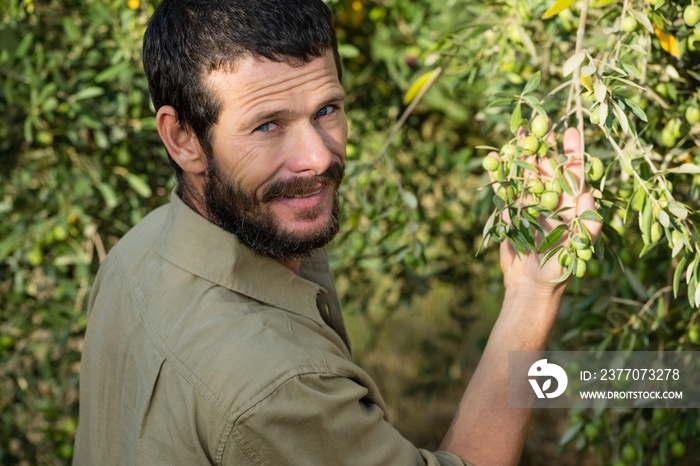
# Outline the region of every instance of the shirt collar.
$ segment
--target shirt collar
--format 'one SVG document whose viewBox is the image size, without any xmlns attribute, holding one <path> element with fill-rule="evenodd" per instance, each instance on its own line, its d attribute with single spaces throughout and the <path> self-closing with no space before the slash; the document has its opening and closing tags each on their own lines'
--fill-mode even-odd
<svg viewBox="0 0 700 466">
<path fill-rule="evenodd" d="M 177 194 L 173 191 L 162 233 L 162 239 L 156 247 L 156 252 L 173 264 L 195 275 L 253 299 L 310 318 L 323 326 L 323 322 L 317 310 L 317 295 L 326 291 L 324 287 L 313 281 L 316 277 L 328 274 L 328 265 L 325 251 L 321 248 L 302 260 L 301 277 L 276 261 L 259 255 L 239 241 L 237 237 L 207 220 L 184 203 Z"/>
</svg>

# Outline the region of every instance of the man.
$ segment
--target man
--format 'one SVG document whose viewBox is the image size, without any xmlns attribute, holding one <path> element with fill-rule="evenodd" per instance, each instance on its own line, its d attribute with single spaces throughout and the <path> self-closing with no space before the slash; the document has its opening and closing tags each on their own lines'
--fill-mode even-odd
<svg viewBox="0 0 700 466">
<path fill-rule="evenodd" d="M 562 272 L 556 262 L 539 269 L 539 257 L 518 257 L 506 246 L 501 249 L 506 291 L 502 312 L 439 452 L 429 452 L 411 445 L 386 421 L 384 403 L 372 379 L 352 362 L 338 300 L 323 248 L 339 228 L 337 189 L 343 175 L 347 130 L 336 40 L 330 13 L 321 0 L 164 0 L 157 8 L 144 38 L 144 63 L 156 112 L 157 128 L 175 168 L 178 184 L 169 204 L 154 211 L 121 240 L 102 265 L 91 295 L 81 370 L 80 413 L 74 464 L 197 465 L 410 465 L 515 464 L 521 452 L 530 412 L 507 407 L 507 351 L 543 349 L 557 312 L 564 286 L 549 283 Z M 565 148 L 570 157 L 582 153 L 577 132 L 565 134 Z M 592 208 L 592 199 L 586 194 L 577 201 L 579 210 Z M 581 164 L 573 160 L 570 167 L 580 176 Z"/>
</svg>

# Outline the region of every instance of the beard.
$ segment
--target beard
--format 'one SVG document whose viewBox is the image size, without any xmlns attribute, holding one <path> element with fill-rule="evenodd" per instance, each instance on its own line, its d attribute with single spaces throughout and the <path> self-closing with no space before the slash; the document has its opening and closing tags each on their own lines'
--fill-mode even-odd
<svg viewBox="0 0 700 466">
<path fill-rule="evenodd" d="M 316 176 L 296 177 L 273 182 L 264 191 L 260 200 L 253 194 L 248 194 L 240 187 L 227 180 L 212 157 L 208 157 L 206 179 L 204 190 L 205 207 L 211 219 L 223 229 L 233 234 L 244 244 L 259 254 L 279 261 L 283 261 L 301 257 L 310 254 L 313 250 L 326 245 L 334 238 L 339 229 L 339 203 L 338 188 L 344 176 L 344 168 L 339 162 L 333 162 L 325 172 Z M 332 188 L 334 192 L 332 211 L 325 225 L 315 231 L 306 233 L 286 231 L 266 204 L 276 198 L 303 195 L 317 189 L 319 185 Z M 311 220 L 322 214 L 323 204 L 302 212 L 296 218 Z"/>
</svg>

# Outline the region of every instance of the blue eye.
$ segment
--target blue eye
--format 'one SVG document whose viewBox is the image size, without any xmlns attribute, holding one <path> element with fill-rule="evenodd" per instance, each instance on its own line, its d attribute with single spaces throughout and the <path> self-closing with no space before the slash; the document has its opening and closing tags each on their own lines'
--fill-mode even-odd
<svg viewBox="0 0 700 466">
<path fill-rule="evenodd" d="M 272 130 L 273 129 L 272 126 L 276 124 L 272 122 L 268 122 L 266 123 L 265 123 L 256 128 L 255 131 L 264 132 L 268 132 Z"/>
<path fill-rule="evenodd" d="M 331 105 L 327 105 L 317 112 L 316 116 L 319 117 L 326 116 L 334 112 L 336 108 L 335 106 Z"/>
</svg>

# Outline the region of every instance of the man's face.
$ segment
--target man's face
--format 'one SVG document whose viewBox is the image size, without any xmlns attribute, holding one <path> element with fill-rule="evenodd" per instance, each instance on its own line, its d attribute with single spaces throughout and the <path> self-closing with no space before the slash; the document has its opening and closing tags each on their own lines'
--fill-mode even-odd
<svg viewBox="0 0 700 466">
<path fill-rule="evenodd" d="M 343 107 L 344 93 L 338 79 L 332 52 L 298 67 L 262 59 L 248 58 L 238 63 L 234 72 L 213 72 L 204 82 L 222 103 L 222 111 L 212 131 L 212 153 L 208 154 L 207 169 L 204 182 L 204 203 L 211 220 L 233 233 L 245 244 L 262 254 L 278 260 L 286 260 L 301 256 L 329 242 L 337 232 L 339 226 L 337 189 L 343 176 L 347 124 Z"/>
</svg>

